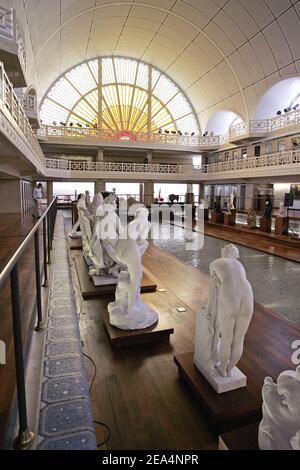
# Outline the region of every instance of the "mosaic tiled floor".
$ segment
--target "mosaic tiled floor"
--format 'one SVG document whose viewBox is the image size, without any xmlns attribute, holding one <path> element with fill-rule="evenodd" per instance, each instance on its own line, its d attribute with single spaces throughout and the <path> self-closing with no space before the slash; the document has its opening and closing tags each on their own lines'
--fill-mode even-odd
<svg viewBox="0 0 300 470">
<path fill-rule="evenodd" d="M 280 314 L 286 318 L 300 325 L 300 312 L 299 308 L 300 302 L 299 276 L 300 272 L 300 264 L 293 262 L 252 249 L 239 246 L 240 254 L 240 259 L 246 270 L 248 278 L 253 288 L 255 300 L 258 303 Z M 160 234 L 160 239 L 153 240 L 155 245 L 168 251 L 176 256 L 183 261 L 188 263 L 204 272 L 209 273 L 209 265 L 212 261 L 220 256 L 221 250 L 228 242 L 209 236 L 204 236 L 204 244 L 202 249 L 198 251 L 189 251 L 185 249 L 184 231 L 181 227 L 176 227 L 176 239 L 174 239 L 174 228 L 171 228 L 171 234 L 169 234 L 169 226 L 163 224 Z M 196 232 L 194 236 L 200 236 Z"/>
<path fill-rule="evenodd" d="M 64 230 L 63 216 L 62 212 L 58 211 L 55 233 L 52 263 L 52 279 L 50 287 L 49 312 L 45 353 L 39 426 L 38 445 L 38 450 L 95 450 L 97 446 L 93 426 L 86 374 L 81 344 L 76 307 L 69 262 Z"/>
</svg>

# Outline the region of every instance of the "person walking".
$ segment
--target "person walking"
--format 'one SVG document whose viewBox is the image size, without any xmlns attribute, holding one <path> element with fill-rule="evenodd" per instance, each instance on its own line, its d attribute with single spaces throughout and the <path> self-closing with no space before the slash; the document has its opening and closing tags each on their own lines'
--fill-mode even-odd
<svg viewBox="0 0 300 470">
<path fill-rule="evenodd" d="M 33 193 L 34 205 L 34 211 L 32 215 L 35 218 L 40 218 L 41 216 L 41 203 L 43 196 L 43 188 L 41 183 L 39 183 L 34 189 Z"/>
</svg>

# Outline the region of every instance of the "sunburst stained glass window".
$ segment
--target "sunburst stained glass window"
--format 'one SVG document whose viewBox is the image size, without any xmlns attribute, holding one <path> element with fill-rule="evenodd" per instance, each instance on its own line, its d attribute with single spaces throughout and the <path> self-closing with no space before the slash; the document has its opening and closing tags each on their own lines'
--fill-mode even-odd
<svg viewBox="0 0 300 470">
<path fill-rule="evenodd" d="M 59 78 L 43 99 L 40 111 L 40 117 L 44 125 L 54 125 L 85 127 L 95 127 L 111 131 L 130 132 L 150 132 L 177 131 L 199 134 L 199 128 L 198 121 L 190 103 L 184 94 L 170 78 L 150 65 L 133 59 L 114 57 L 105 57 L 82 63 Z"/>
</svg>

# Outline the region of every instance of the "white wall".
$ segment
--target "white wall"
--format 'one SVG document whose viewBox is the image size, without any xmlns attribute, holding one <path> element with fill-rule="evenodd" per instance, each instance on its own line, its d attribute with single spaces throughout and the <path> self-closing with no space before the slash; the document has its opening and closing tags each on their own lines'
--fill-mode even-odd
<svg viewBox="0 0 300 470">
<path fill-rule="evenodd" d="M 253 119 L 261 119 L 270 118 L 275 116 L 278 110 L 282 111 L 286 108 L 293 103 L 294 99 L 299 95 L 300 91 L 300 78 L 289 78 L 278 83 L 272 87 L 264 94 L 259 103 L 253 116 Z"/>
<path fill-rule="evenodd" d="M 106 191 L 110 191 L 116 190 L 116 194 L 120 196 L 120 195 L 135 196 L 139 196 L 140 192 L 140 184 L 138 183 L 125 183 L 114 182 L 110 183 L 106 183 Z"/>
<path fill-rule="evenodd" d="M 74 195 L 76 190 L 77 194 L 84 193 L 87 189 L 92 197 L 94 194 L 94 183 L 84 182 L 54 182 L 53 185 L 53 195 L 55 196 L 60 195 Z"/>
<path fill-rule="evenodd" d="M 159 183 L 155 183 L 154 186 L 154 198 L 158 198 L 159 192 L 161 189 L 161 196 L 164 200 L 164 202 L 168 202 L 168 196 L 171 194 L 182 196 L 180 199 L 184 203 L 184 199 L 187 192 L 187 184 L 175 184 Z"/>
</svg>

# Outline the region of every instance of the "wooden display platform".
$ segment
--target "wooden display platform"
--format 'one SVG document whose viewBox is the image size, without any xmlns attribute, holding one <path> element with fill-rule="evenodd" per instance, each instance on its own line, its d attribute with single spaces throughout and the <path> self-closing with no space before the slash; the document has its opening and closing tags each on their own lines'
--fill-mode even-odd
<svg viewBox="0 0 300 470">
<path fill-rule="evenodd" d="M 288 218 L 286 217 L 280 217 L 278 215 L 275 219 L 275 234 L 278 235 L 286 235 L 287 233 L 288 223 L 289 225 Z"/>
<path fill-rule="evenodd" d="M 81 293 L 84 299 L 88 299 L 110 295 L 115 293 L 116 288 L 115 284 L 111 285 L 107 285 L 95 287 L 92 280 L 88 274 L 88 269 L 86 264 L 81 253 L 75 257 L 75 263 L 79 281 Z M 158 286 L 144 273 L 142 281 L 141 289 L 141 293 L 155 292 Z"/>
<path fill-rule="evenodd" d="M 223 224 L 224 222 L 224 214 L 225 213 L 221 212 L 212 211 L 211 214 L 211 223 L 216 224 Z"/>
<path fill-rule="evenodd" d="M 258 441 L 258 436 L 259 422 L 231 431 L 224 433 L 219 436 L 218 450 L 236 450 L 240 451 L 245 450 L 259 450 Z"/>
<path fill-rule="evenodd" d="M 236 221 L 236 217 L 234 213 L 229 213 L 225 212 L 224 215 L 224 225 L 231 226 L 235 226 Z"/>
<path fill-rule="evenodd" d="M 272 219 L 273 218 L 267 218 L 263 216 L 260 220 L 260 231 L 263 232 L 267 233 L 271 233 Z"/>
<path fill-rule="evenodd" d="M 68 238 L 69 242 L 69 246 L 70 250 L 82 250 L 83 246 L 82 245 L 82 240 L 81 238 L 77 238 L 73 239 L 69 237 Z"/>
<path fill-rule="evenodd" d="M 194 392 L 207 416 L 211 428 L 219 433 L 228 431 L 260 420 L 262 416 L 261 405 L 262 405 L 261 390 L 259 394 L 256 384 L 252 380 L 252 375 L 243 370 L 239 363 L 239 368 L 248 376 L 247 381 L 247 387 L 220 394 L 217 394 L 193 363 L 193 359 L 194 353 L 186 353 L 173 357 L 180 374 L 187 382 Z M 252 370 L 255 377 L 255 363 L 253 363 Z"/>
<path fill-rule="evenodd" d="M 137 330 L 127 331 L 119 329 L 110 325 L 109 320 L 109 314 L 107 310 L 102 315 L 105 328 L 111 344 L 113 348 L 118 348 L 141 344 L 156 342 L 165 340 L 169 341 L 170 335 L 174 333 L 174 328 L 169 325 L 163 314 L 159 313 L 159 318 L 158 322 L 154 325 L 148 328 L 141 330 Z"/>
</svg>

